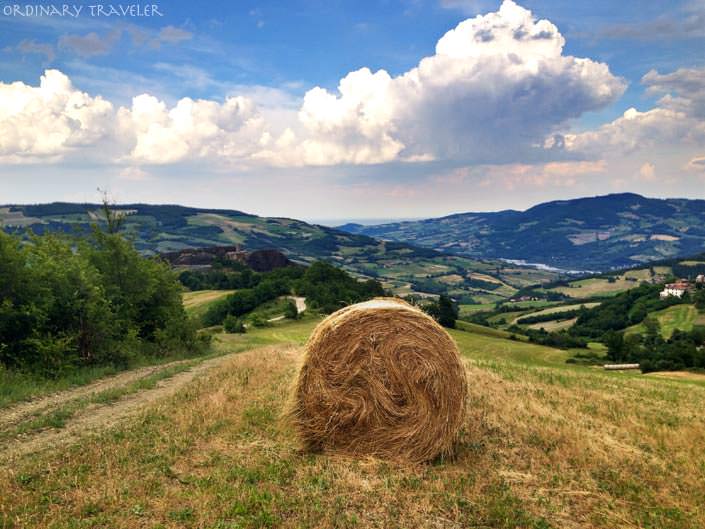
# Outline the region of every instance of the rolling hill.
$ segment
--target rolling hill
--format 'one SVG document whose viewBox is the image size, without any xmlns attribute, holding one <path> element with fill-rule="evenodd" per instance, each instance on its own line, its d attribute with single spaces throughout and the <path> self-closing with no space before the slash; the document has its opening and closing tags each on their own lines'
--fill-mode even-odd
<svg viewBox="0 0 705 529">
<path fill-rule="evenodd" d="M 633 193 L 624 193 L 596 197 L 557 201 L 541 204 L 524 211 L 509 210 L 486 213 L 461 213 L 440 218 L 367 226 L 349 223 L 338 228 L 349 233 L 362 234 L 392 241 L 401 241 L 449 253 L 474 257 L 509 259 L 544 264 L 562 269 L 599 271 L 632 266 L 671 257 L 681 257 L 705 251 L 705 200 L 647 198 Z"/>
<path fill-rule="evenodd" d="M 276 248 L 295 261 L 306 262 L 322 259 L 332 262 L 356 275 L 376 278 L 397 294 L 436 294 L 444 292 L 471 302 L 492 302 L 505 299 L 525 285 L 554 280 L 557 274 L 501 262 L 448 254 L 402 242 L 382 241 L 363 234 L 353 234 L 288 218 L 267 218 L 232 210 L 192 208 L 174 205 L 127 204 L 114 207 L 124 217 L 123 230 L 141 252 L 151 254 L 171 252 L 189 248 L 238 245 L 245 250 Z M 18 234 L 54 232 L 82 234 L 90 231 L 91 225 L 102 220 L 101 206 L 97 204 L 52 203 L 43 205 L 16 205 L 0 206 L 0 225 L 5 231 Z"/>
</svg>

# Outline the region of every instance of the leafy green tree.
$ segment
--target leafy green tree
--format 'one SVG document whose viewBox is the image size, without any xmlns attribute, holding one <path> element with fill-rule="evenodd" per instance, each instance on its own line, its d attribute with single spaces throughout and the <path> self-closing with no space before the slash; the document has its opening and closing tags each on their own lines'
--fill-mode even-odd
<svg viewBox="0 0 705 529">
<path fill-rule="evenodd" d="M 341 270 L 326 262 L 319 261 L 312 264 L 294 286 L 297 293 L 307 298 L 307 303 L 325 313 L 333 312 L 347 305 L 384 295 L 384 291 L 380 283 L 375 280 L 359 281 L 343 270 Z"/>
<path fill-rule="evenodd" d="M 267 327 L 271 325 L 269 321 L 262 316 L 258 314 L 254 314 L 256 315 L 252 316 L 251 322 L 254 327 L 262 328 L 263 327 Z"/>
<path fill-rule="evenodd" d="M 245 327 L 242 321 L 238 318 L 232 315 L 227 315 L 223 322 L 223 327 L 226 332 L 231 333 L 245 333 L 246 331 Z"/>
<path fill-rule="evenodd" d="M 91 238 L 78 240 L 56 235 L 34 236 L 23 247 L 17 238 L 0 232 L 0 363 L 7 367 L 28 370 L 48 376 L 56 376 L 80 366 L 113 364 L 119 366 L 128 365 L 134 356 L 157 355 L 164 356 L 178 352 L 199 352 L 206 343 L 198 337 L 194 324 L 188 320 L 181 301 L 181 287 L 168 265 L 157 260 L 144 258 L 117 233 L 107 233 L 96 227 Z"/>
<path fill-rule="evenodd" d="M 626 352 L 623 334 L 615 331 L 609 331 L 605 336 L 604 341 L 608 349 L 607 354 L 607 358 L 613 361 L 623 361 L 626 356 Z"/>
<path fill-rule="evenodd" d="M 442 326 L 450 328 L 455 328 L 456 321 L 458 318 L 458 309 L 449 296 L 441 294 L 437 300 L 425 306 L 424 310 L 441 324 Z"/>
<path fill-rule="evenodd" d="M 284 314 L 285 318 L 295 320 L 299 318 L 298 310 L 296 304 L 293 300 L 288 300 L 284 310 Z"/>
<path fill-rule="evenodd" d="M 646 330 L 645 334 L 647 339 L 652 342 L 661 336 L 661 327 L 659 322 L 656 318 L 652 317 L 648 317 L 642 322 Z"/>
<path fill-rule="evenodd" d="M 693 298 L 696 308 L 701 311 L 705 311 L 705 288 L 699 288 L 693 296 Z"/>
</svg>

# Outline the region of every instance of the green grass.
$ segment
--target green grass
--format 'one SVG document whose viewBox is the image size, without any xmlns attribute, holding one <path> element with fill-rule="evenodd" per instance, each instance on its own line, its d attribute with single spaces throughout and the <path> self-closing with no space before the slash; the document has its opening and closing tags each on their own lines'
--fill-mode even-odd
<svg viewBox="0 0 705 529">
<path fill-rule="evenodd" d="M 518 310 L 520 311 L 504 312 L 500 312 L 489 317 L 488 320 L 491 324 L 496 325 L 510 325 L 516 319 L 530 312 L 526 310 Z"/>
<path fill-rule="evenodd" d="M 598 302 L 590 302 L 588 303 L 565 305 L 556 306 L 533 312 L 526 314 L 532 316 L 537 316 L 557 313 L 558 314 L 564 312 L 581 309 L 579 308 L 584 307 L 588 309 L 600 305 L 601 304 Z"/>
<path fill-rule="evenodd" d="M 63 428 L 68 420 L 87 407 L 92 404 L 105 405 L 111 404 L 129 395 L 142 391 L 155 388 L 158 382 L 172 377 L 177 374 L 186 371 L 204 359 L 203 358 L 167 367 L 124 386 L 113 388 L 92 394 L 88 396 L 74 399 L 57 408 L 46 411 L 40 411 L 11 428 L 0 433 L 0 440 L 32 433 L 49 428 Z"/>
<path fill-rule="evenodd" d="M 10 370 L 0 367 L 0 408 L 45 395 L 87 385 L 100 379 L 126 371 L 149 366 L 156 366 L 180 360 L 197 359 L 192 355 L 181 354 L 173 356 L 161 357 L 142 356 L 132 359 L 128 366 L 107 366 L 78 368 L 60 377 L 51 379 L 42 377 L 38 375 Z M 210 353 L 196 358 L 202 360 L 210 357 Z"/>
<path fill-rule="evenodd" d="M 459 315 L 462 319 L 462 317 L 471 315 L 477 312 L 490 311 L 494 310 L 496 304 L 492 303 L 486 303 L 484 304 L 460 304 L 458 308 L 459 308 Z"/>
<path fill-rule="evenodd" d="M 608 279 L 604 278 L 592 278 L 573 281 L 569 282 L 567 286 L 563 286 L 550 289 L 550 291 L 561 293 L 572 298 L 584 298 L 613 296 L 625 291 L 639 286 L 640 281 L 629 281 L 626 275 L 617 277 L 615 282 L 610 283 Z"/>
<path fill-rule="evenodd" d="M 255 328 L 249 328 L 245 334 L 214 334 L 214 349 L 224 353 L 233 349 L 242 350 L 254 347 L 285 343 L 289 344 L 302 345 L 306 342 L 313 329 L 320 322 L 321 317 L 311 312 L 307 311 L 300 320 L 293 321 L 287 320 L 276 322 L 267 327 Z"/>
<path fill-rule="evenodd" d="M 0 408 L 41 395 L 52 393 L 91 383 L 98 379 L 118 373 L 121 370 L 114 366 L 109 366 L 82 368 L 76 370 L 56 379 L 48 379 L 37 375 L 4 369 L 0 364 Z"/>
<path fill-rule="evenodd" d="M 182 296 L 185 310 L 189 316 L 196 318 L 201 318 L 212 304 L 235 292 L 235 290 L 203 290 L 199 291 L 184 292 Z"/>
<path fill-rule="evenodd" d="M 656 318 L 661 327 L 661 333 L 664 339 L 670 338 L 675 330 L 687 331 L 691 331 L 694 325 L 705 325 L 705 314 L 700 314 L 696 308 L 692 305 L 682 304 L 684 305 L 675 305 L 662 310 L 655 312 L 649 315 Z M 630 327 L 625 332 L 625 334 L 645 333 L 646 329 L 643 323 Z"/>
<path fill-rule="evenodd" d="M 698 414 L 705 404 L 705 388 L 671 381 L 564 365 L 562 351 L 458 330 L 451 331 L 464 355 L 469 377 L 468 417 L 453 457 L 419 465 L 302 451 L 294 432 L 280 417 L 297 367 L 297 354 L 277 347 L 245 352 L 136 419 L 58 452 L 49 451 L 18 460 L 0 483 L 0 528 L 110 527 L 115 528 L 262 528 L 471 527 L 499 529 L 621 528 L 700 529 L 705 523 L 702 499 L 705 489 L 705 456 L 701 449 L 705 434 Z M 238 336 L 222 335 L 237 350 L 249 340 L 262 344 L 303 342 L 319 319 L 311 317 Z"/>
<path fill-rule="evenodd" d="M 558 301 L 536 300 L 525 301 L 511 302 L 505 303 L 504 306 L 509 306 L 513 308 L 522 309 L 531 309 L 547 307 L 551 306 L 558 305 L 563 302 Z"/>
<path fill-rule="evenodd" d="M 488 361 L 511 361 L 525 365 L 542 366 L 564 366 L 567 359 L 571 356 L 570 352 L 521 341 L 510 340 L 505 338 L 509 333 L 480 326 L 468 327 L 468 323 L 462 322 L 461 328 L 448 331 L 455 340 L 461 353 L 473 358 Z"/>
<path fill-rule="evenodd" d="M 460 320 L 456 320 L 456 330 L 472 333 L 477 335 L 503 339 L 507 340 L 512 338 L 514 336 L 517 340 L 526 341 L 528 337 L 520 335 L 514 335 L 512 333 L 502 330 L 477 324 Z"/>
</svg>

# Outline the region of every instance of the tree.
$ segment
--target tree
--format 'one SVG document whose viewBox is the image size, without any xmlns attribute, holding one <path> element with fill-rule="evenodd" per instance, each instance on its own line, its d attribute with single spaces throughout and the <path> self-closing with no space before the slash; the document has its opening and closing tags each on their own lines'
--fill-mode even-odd
<svg viewBox="0 0 705 529">
<path fill-rule="evenodd" d="M 181 301 L 181 288 L 169 266 L 160 261 L 143 257 L 118 234 L 104 232 L 96 228 L 92 238 L 77 240 L 65 236 L 49 235 L 31 237 L 30 243 L 22 246 L 19 239 L 0 232 L 0 363 L 11 368 L 21 369 L 48 376 L 57 376 L 68 370 L 90 365 L 127 365 L 133 357 L 144 355 L 166 355 L 181 351 L 198 352 L 204 343 L 197 337 L 196 330 L 187 317 Z"/>
<path fill-rule="evenodd" d="M 699 288 L 693 296 L 693 298 L 696 308 L 701 311 L 705 311 L 705 288 Z"/>
<path fill-rule="evenodd" d="M 101 208 L 106 225 L 106 231 L 110 234 L 117 234 L 121 229 L 125 218 L 125 214 L 115 209 L 115 203 L 111 201 L 108 192 L 99 188 L 97 192 L 101 193 Z"/>
<path fill-rule="evenodd" d="M 246 331 L 245 327 L 242 321 L 238 318 L 232 315 L 229 315 L 224 318 L 223 325 L 224 330 L 228 333 L 245 333 Z"/>
<path fill-rule="evenodd" d="M 646 330 L 645 334 L 647 339 L 652 342 L 659 338 L 661 334 L 660 323 L 655 317 L 651 317 L 651 316 L 644 319 L 643 324 Z"/>
<path fill-rule="evenodd" d="M 450 297 L 444 294 L 439 296 L 438 300 L 427 305 L 424 309 L 430 315 L 440 324 L 445 327 L 451 328 L 455 328 L 455 323 L 458 317 L 458 309 L 453 303 Z"/>
<path fill-rule="evenodd" d="M 605 336 L 604 341 L 608 348 L 607 354 L 607 358 L 613 361 L 621 361 L 625 359 L 625 346 L 623 334 L 615 331 L 608 331 Z"/>
<path fill-rule="evenodd" d="M 298 319 L 299 315 L 298 310 L 296 304 L 293 300 L 289 299 L 286 304 L 284 312 L 285 318 L 294 320 Z"/>
</svg>

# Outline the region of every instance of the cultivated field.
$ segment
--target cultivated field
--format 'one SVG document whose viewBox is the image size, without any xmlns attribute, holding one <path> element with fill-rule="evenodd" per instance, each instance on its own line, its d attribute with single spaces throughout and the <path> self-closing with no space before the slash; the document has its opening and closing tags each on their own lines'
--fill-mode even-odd
<svg viewBox="0 0 705 529">
<path fill-rule="evenodd" d="M 549 308 L 530 313 L 527 315 L 534 316 L 539 316 L 553 314 L 560 314 L 560 313 L 579 309 L 582 307 L 589 309 L 601 304 L 598 302 L 591 302 L 589 303 L 578 304 L 570 305 L 563 305 Z M 514 319 L 513 323 L 517 323 L 517 321 L 521 317 Z"/>
<path fill-rule="evenodd" d="M 186 311 L 192 316 L 202 316 L 213 302 L 223 298 L 236 291 L 234 290 L 200 290 L 202 291 L 185 292 L 183 295 L 183 301 Z"/>
<path fill-rule="evenodd" d="M 705 314 L 701 314 L 693 305 L 676 305 L 650 314 L 659 322 L 662 336 L 666 339 L 670 338 L 675 330 L 687 331 L 691 331 L 694 325 L 705 325 Z M 626 330 L 624 334 L 643 333 L 647 330 L 643 323 L 631 327 Z"/>
<path fill-rule="evenodd" d="M 613 282 L 609 282 L 606 278 L 592 278 L 570 282 L 568 286 L 563 286 L 550 289 L 552 291 L 560 293 L 572 298 L 588 298 L 598 296 L 615 295 L 626 290 L 637 287 L 639 282 L 621 276 Z"/>
<path fill-rule="evenodd" d="M 593 368 L 565 365 L 569 352 L 463 331 L 452 331 L 462 351 L 470 382 L 468 418 L 455 457 L 424 465 L 301 452 L 290 427 L 279 418 L 301 355 L 301 346 L 317 320 L 310 318 L 237 335 L 217 335 L 217 354 L 246 350 L 220 359 L 171 394 L 145 404 L 142 409 L 116 425 L 82 438 L 80 443 L 21 456 L 0 463 L 0 527 L 221 528 L 301 527 L 578 528 L 646 528 L 701 529 L 705 524 L 705 418 L 705 384 L 699 379 L 667 379 L 630 373 L 606 373 Z"/>
</svg>

